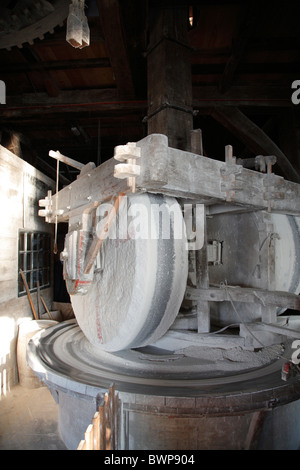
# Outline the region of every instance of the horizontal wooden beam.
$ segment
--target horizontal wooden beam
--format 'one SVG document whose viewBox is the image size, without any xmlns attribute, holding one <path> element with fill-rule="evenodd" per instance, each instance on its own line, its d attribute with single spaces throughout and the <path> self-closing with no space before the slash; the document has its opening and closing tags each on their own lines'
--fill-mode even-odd
<svg viewBox="0 0 300 470">
<path fill-rule="evenodd" d="M 285 180 L 281 177 L 273 175 L 265 174 L 246 169 L 238 165 L 219 161 L 191 153 L 168 147 L 168 140 L 166 136 L 158 134 L 152 134 L 137 142 L 136 146 L 141 149 L 141 155 L 137 163 L 140 167 L 139 176 L 135 176 L 135 187 L 137 192 L 153 192 L 190 200 L 191 202 L 207 204 L 217 204 L 221 202 L 239 206 L 241 209 L 266 210 L 271 207 L 271 211 L 300 216 L 300 185 Z M 67 187 L 54 195 L 52 207 L 56 207 L 56 197 L 58 197 L 59 221 L 67 221 L 73 213 L 82 213 L 85 207 L 95 206 L 117 194 L 130 191 L 126 180 L 114 177 L 115 171 L 116 159 L 111 158 L 93 170 L 87 175 L 82 176 L 72 183 L 72 191 Z M 228 201 L 228 192 L 232 193 Z"/>
<path fill-rule="evenodd" d="M 64 60 L 42 61 L 35 63 L 30 63 L 26 62 L 5 64 L 5 68 L 0 73 L 5 77 L 6 74 L 48 70 L 62 70 L 79 69 L 96 68 L 100 68 L 111 67 L 110 59 L 105 57 L 103 58 L 75 59 L 71 60 Z"/>
<path fill-rule="evenodd" d="M 266 174 L 244 168 L 240 165 L 225 162 L 169 147 L 167 137 L 159 134 L 154 134 L 146 137 L 136 144 L 142 148 L 142 156 L 140 160 L 141 168 L 140 176 L 136 178 L 136 188 L 145 188 L 149 191 L 160 192 L 167 195 L 201 201 L 205 204 L 213 204 L 224 202 L 235 205 L 240 205 L 241 209 L 266 210 L 300 216 L 300 185 L 273 174 Z"/>
<path fill-rule="evenodd" d="M 43 117 L 53 115 L 62 114 L 66 117 L 67 114 L 75 114 L 80 113 L 81 115 L 99 112 L 117 112 L 131 110 L 146 111 L 147 107 L 147 101 L 143 100 L 123 100 L 119 99 L 116 89 L 112 89 L 87 90 L 77 91 L 79 90 L 65 91 L 54 97 L 49 97 L 47 93 L 31 93 L 22 95 L 22 97 L 8 96 L 6 105 L 1 106 L 0 115 L 4 120 L 17 119 L 21 117 L 22 119 L 36 116 L 39 117 L 43 112 Z"/>
<path fill-rule="evenodd" d="M 217 86 L 201 86 L 193 85 L 193 106 L 195 110 L 203 107 L 216 106 L 244 106 L 255 107 L 259 106 L 266 107 L 292 107 L 293 105 L 291 101 L 291 91 L 290 87 L 285 86 L 257 86 L 253 85 L 245 86 L 231 86 L 229 90 L 221 93 Z"/>
<path fill-rule="evenodd" d="M 257 322 L 259 323 L 254 323 L 247 325 L 251 330 L 257 331 L 262 330 L 286 336 L 300 339 L 300 332 L 299 330 L 295 330 L 285 326 L 282 326 L 274 324 L 267 324 L 263 322 Z"/>
<path fill-rule="evenodd" d="M 259 75 L 265 78 L 269 74 L 275 75 L 282 79 L 291 77 L 292 79 L 296 73 L 299 73 L 300 67 L 299 63 L 295 62 L 290 63 L 281 61 L 275 62 L 267 62 L 252 61 L 250 62 L 244 62 L 239 65 L 239 75 L 247 74 L 248 75 Z M 196 76 L 199 75 L 222 75 L 224 68 L 224 63 L 194 63 L 191 68 L 192 70 L 192 74 Z"/>
<path fill-rule="evenodd" d="M 65 112 L 69 104 L 73 108 L 68 108 L 73 113 L 84 112 L 84 109 L 99 109 L 117 111 L 121 109 L 137 109 L 146 110 L 148 106 L 148 100 L 119 100 L 118 94 L 116 88 L 108 88 L 106 89 L 76 90 L 69 90 L 61 91 L 58 96 L 49 97 L 47 93 L 25 93 L 20 96 L 7 96 L 7 104 L 1 106 L 0 113 L 3 117 L 10 118 L 21 116 L 27 118 L 32 115 L 39 115 L 41 108 L 48 114 L 54 113 Z M 230 90 L 224 93 L 220 93 L 217 86 L 193 86 L 193 108 L 198 109 L 223 106 L 230 107 L 234 106 L 265 107 L 291 107 L 290 90 L 288 87 L 240 86 L 231 87 Z"/>
<path fill-rule="evenodd" d="M 300 310 L 300 299 L 299 295 L 293 294 L 288 292 L 274 291 L 270 291 L 254 288 L 244 288 L 237 286 L 226 286 L 222 287 L 197 288 L 187 287 L 186 298 L 192 300 L 197 300 L 219 302 L 227 301 L 240 302 L 259 304 L 265 306 L 272 306 L 291 309 L 294 310 Z"/>
<path fill-rule="evenodd" d="M 25 93 L 18 96 L 12 95 L 7 97 L 7 105 L 1 107 L 1 110 L 6 110 L 11 108 L 9 107 L 26 106 L 30 107 L 36 105 L 36 106 L 67 105 L 80 105 L 86 103 L 92 105 L 92 103 L 118 101 L 117 93 L 115 88 L 106 88 L 104 89 L 80 90 L 65 90 L 55 97 L 49 97 L 45 92 L 29 93 Z"/>
</svg>

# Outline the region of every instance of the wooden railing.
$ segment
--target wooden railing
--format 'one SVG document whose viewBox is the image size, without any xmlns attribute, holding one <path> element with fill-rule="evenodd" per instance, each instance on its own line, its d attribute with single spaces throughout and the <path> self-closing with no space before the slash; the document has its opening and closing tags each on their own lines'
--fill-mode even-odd
<svg viewBox="0 0 300 470">
<path fill-rule="evenodd" d="M 108 393 L 105 393 L 104 398 L 93 418 L 92 423 L 88 426 L 84 435 L 84 439 L 80 441 L 77 450 L 115 450 L 119 448 L 120 436 L 121 402 L 118 394 L 115 394 L 115 385 L 109 388 Z"/>
</svg>

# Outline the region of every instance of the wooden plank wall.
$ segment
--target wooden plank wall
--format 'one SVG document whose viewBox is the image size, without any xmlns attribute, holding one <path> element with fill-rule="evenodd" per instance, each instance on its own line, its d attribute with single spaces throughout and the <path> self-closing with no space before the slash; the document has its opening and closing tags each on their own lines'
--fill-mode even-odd
<svg viewBox="0 0 300 470">
<path fill-rule="evenodd" d="M 53 226 L 45 223 L 44 219 L 38 216 L 38 200 L 46 196 L 48 190 L 55 187 L 54 182 L 23 160 L 0 145 L 0 380 L 1 384 L 0 391 L 0 397 L 6 393 L 18 380 L 16 353 L 18 326 L 21 322 L 33 318 L 27 296 L 18 297 L 18 238 L 20 229 L 35 230 L 52 233 Z M 51 305 L 52 295 L 52 287 L 42 291 L 43 297 L 48 305 Z M 37 305 L 37 296 L 34 292 L 32 296 L 34 304 Z"/>
</svg>

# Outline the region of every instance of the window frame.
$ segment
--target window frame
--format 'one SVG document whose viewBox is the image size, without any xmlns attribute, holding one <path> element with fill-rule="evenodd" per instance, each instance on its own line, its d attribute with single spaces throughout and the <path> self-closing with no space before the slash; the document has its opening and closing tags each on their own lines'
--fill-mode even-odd
<svg viewBox="0 0 300 470">
<path fill-rule="evenodd" d="M 47 232 L 25 229 L 20 229 L 18 233 L 18 297 L 21 297 L 27 294 L 27 292 L 22 278 L 20 273 L 20 269 L 23 271 L 28 287 L 30 293 L 37 292 L 38 289 L 37 280 L 39 280 L 39 289 L 41 290 L 51 287 L 51 234 Z"/>
</svg>

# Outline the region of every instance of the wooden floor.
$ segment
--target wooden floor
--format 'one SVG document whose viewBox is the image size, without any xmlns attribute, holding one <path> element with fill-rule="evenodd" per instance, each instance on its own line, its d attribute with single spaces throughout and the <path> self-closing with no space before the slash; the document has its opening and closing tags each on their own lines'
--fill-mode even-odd
<svg viewBox="0 0 300 470">
<path fill-rule="evenodd" d="M 47 387 L 43 386 L 35 389 L 27 389 L 18 385 L 0 399 L 0 450 L 67 450 L 63 442 L 60 437 L 58 427 L 58 407 L 49 391 Z"/>
</svg>

